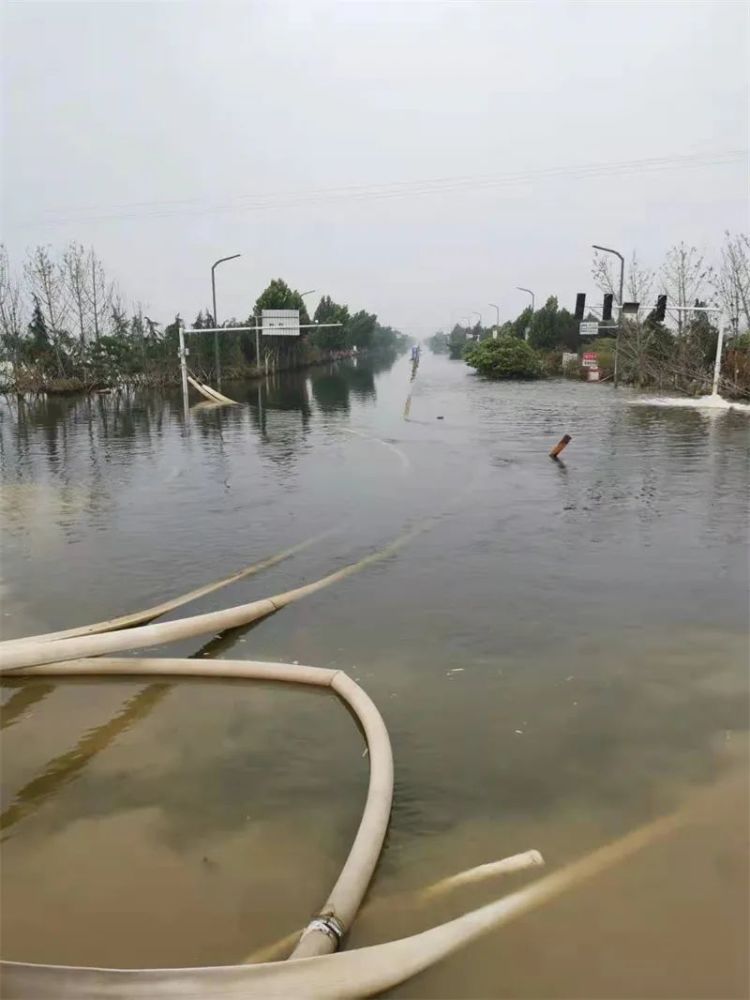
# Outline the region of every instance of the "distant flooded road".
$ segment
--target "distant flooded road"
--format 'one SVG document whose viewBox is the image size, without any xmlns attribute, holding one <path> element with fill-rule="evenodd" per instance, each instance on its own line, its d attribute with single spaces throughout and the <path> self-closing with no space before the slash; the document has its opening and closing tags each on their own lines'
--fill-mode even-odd
<svg viewBox="0 0 750 1000">
<path fill-rule="evenodd" d="M 156 603 L 320 534 L 324 537 L 280 564 L 171 616 L 239 604 L 313 580 L 384 546 L 411 527 L 426 528 L 396 554 L 244 631 L 161 648 L 152 654 L 278 660 L 341 668 L 362 684 L 383 713 L 393 744 L 397 780 L 390 830 L 370 896 L 373 901 L 517 851 L 538 848 L 552 869 L 711 789 L 715 806 L 674 849 L 642 857 L 569 898 L 467 949 L 393 992 L 398 997 L 745 997 L 747 916 L 748 510 L 750 420 L 743 414 L 629 406 L 630 391 L 572 382 L 492 384 L 475 377 L 463 363 L 425 354 L 414 383 L 408 361 L 345 363 L 224 388 L 241 406 L 193 408 L 187 434 L 179 395 L 153 392 L 2 404 L 2 619 L 5 638 L 96 621 Z M 325 899 L 356 830 L 368 777 L 361 735 L 332 696 L 262 684 L 6 681 L 2 684 L 2 953 L 7 959 L 113 967 L 233 963 L 304 924 Z M 417 913 L 382 908 L 354 923 L 353 946 L 416 932 L 524 883 L 527 877 L 468 890 Z M 546 455 L 565 431 L 573 438 L 559 464 Z"/>
</svg>

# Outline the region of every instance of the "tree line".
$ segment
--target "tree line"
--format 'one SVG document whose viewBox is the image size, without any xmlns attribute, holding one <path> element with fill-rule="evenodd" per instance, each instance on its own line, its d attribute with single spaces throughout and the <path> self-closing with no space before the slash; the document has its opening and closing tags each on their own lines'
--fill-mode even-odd
<svg viewBox="0 0 750 1000">
<path fill-rule="evenodd" d="M 727 233 L 716 264 L 712 265 L 698 248 L 681 243 L 671 248 L 658 268 L 645 267 L 634 253 L 625 268 L 624 301 L 641 303 L 639 313 L 622 317 L 619 324 L 601 324 L 599 337 L 580 337 L 579 320 L 552 295 L 538 311 L 528 306 L 514 319 L 493 327 L 455 325 L 449 332 L 440 331 L 428 340 L 432 350 L 459 359 L 489 337 L 523 339 L 538 353 L 539 369 L 560 374 L 563 352 L 579 352 L 582 348 L 596 352 L 603 377 L 611 377 L 617 352 L 618 376 L 625 383 L 700 393 L 710 384 L 720 321 L 724 325 L 727 347 L 723 369 L 723 391 L 740 396 L 750 395 L 750 235 Z M 615 268 L 611 256 L 595 253 L 591 271 L 596 287 L 604 294 L 612 294 L 619 306 L 619 265 Z M 661 318 L 655 304 L 658 294 L 667 295 L 667 314 Z M 592 308 L 584 319 L 599 323 L 598 311 Z M 701 312 L 699 307 L 718 307 L 722 313 Z M 573 362 L 568 373 L 579 374 L 580 366 Z"/>
<path fill-rule="evenodd" d="M 116 282 L 109 276 L 94 249 L 72 242 L 57 256 L 49 247 L 39 246 L 29 253 L 20 270 L 12 270 L 6 248 L 0 245 L 0 358 L 4 363 L 4 380 L 20 390 L 72 391 L 124 382 L 163 383 L 176 381 L 180 315 L 165 324 L 149 318 L 140 303 L 128 308 Z M 263 370 L 295 367 L 360 351 L 402 351 L 410 338 L 379 321 L 377 315 L 363 310 L 356 311 L 323 295 L 311 320 L 302 295 L 281 279 L 273 279 L 260 295 L 245 318 L 227 320 L 219 337 L 220 363 L 225 378 L 242 377 Z M 260 358 L 256 354 L 256 337 L 252 331 L 231 331 L 237 327 L 256 325 L 263 309 L 299 309 L 301 325 L 341 323 L 340 326 L 303 329 L 299 337 L 267 336 L 260 338 Z M 215 374 L 213 336 L 188 333 L 189 366 L 209 381 Z M 191 328 L 199 330 L 216 326 L 209 308 L 197 315 Z"/>
</svg>

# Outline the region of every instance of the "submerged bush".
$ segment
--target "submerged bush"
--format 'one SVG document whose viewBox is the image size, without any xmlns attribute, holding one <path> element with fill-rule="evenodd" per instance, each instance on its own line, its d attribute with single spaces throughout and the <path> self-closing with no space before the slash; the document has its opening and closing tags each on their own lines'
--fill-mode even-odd
<svg viewBox="0 0 750 1000">
<path fill-rule="evenodd" d="M 543 377 L 543 367 L 540 355 L 525 341 L 512 336 L 502 336 L 497 339 L 488 339 L 472 345 L 466 350 L 464 357 L 467 363 L 487 377 L 499 379 L 535 379 Z"/>
</svg>

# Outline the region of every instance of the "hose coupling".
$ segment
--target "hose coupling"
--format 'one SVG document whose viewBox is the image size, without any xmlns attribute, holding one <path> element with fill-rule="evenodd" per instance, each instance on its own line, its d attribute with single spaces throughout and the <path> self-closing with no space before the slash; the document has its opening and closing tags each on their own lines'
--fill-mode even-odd
<svg viewBox="0 0 750 1000">
<path fill-rule="evenodd" d="M 338 950 L 345 931 L 344 927 L 335 915 L 331 914 L 319 914 L 308 923 L 303 933 L 302 937 L 313 931 L 318 931 L 324 933 L 334 942 L 335 950 Z"/>
</svg>

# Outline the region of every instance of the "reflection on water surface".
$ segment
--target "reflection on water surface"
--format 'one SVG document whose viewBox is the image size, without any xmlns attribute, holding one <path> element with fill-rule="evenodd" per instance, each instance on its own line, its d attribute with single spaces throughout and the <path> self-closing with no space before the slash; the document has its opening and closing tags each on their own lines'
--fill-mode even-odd
<svg viewBox="0 0 750 1000">
<path fill-rule="evenodd" d="M 747 925 L 744 784 L 747 724 L 747 541 L 748 421 L 744 415 L 627 406 L 628 393 L 576 383 L 493 385 L 477 379 L 460 363 L 427 355 L 413 384 L 409 362 L 341 364 L 231 388 L 241 406 L 193 411 L 186 435 L 178 396 L 154 393 L 2 404 L 3 625 L 7 637 L 107 618 L 184 591 L 334 527 L 335 532 L 278 566 L 201 601 L 191 612 L 249 600 L 321 577 L 438 514 L 434 524 L 393 557 L 244 631 L 170 646 L 170 654 L 287 660 L 344 668 L 368 690 L 385 717 L 395 749 L 396 783 L 392 824 L 372 894 L 374 898 L 533 846 L 555 867 L 708 789 L 717 789 L 712 814 L 681 839 L 453 958 L 397 990 L 399 996 L 587 997 L 747 995 L 747 975 L 738 942 Z M 367 782 L 361 736 L 333 695 L 261 684 L 40 681 L 3 683 L 2 866 L 3 953 L 7 958 L 120 966 L 232 962 L 301 924 L 326 896 L 356 827 Z M 498 885 L 470 891 L 423 914 L 361 918 L 353 944 L 405 934 L 490 898 Z M 574 437 L 559 465 L 546 453 L 565 431 Z"/>
</svg>

